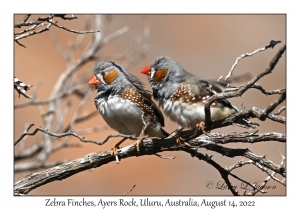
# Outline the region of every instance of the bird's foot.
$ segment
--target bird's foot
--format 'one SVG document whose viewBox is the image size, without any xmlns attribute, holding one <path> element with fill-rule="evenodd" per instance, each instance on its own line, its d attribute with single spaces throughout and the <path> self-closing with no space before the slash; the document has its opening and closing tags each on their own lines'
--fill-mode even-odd
<svg viewBox="0 0 300 210">
<path fill-rule="evenodd" d="M 120 149 L 120 147 L 116 147 L 116 146 L 112 148 L 111 156 L 117 156 L 118 154 L 118 149 Z"/>
<path fill-rule="evenodd" d="M 120 147 L 119 147 L 121 143 L 122 143 L 128 138 L 124 138 L 116 144 L 112 149 L 111 155 L 113 156 L 117 156 L 118 154 L 118 149 L 120 149 Z"/>
<path fill-rule="evenodd" d="M 201 130 L 203 134 L 206 134 L 210 132 L 211 131 L 207 131 L 204 129 L 205 123 L 205 121 L 203 120 L 201 121 L 199 122 L 201 123 L 196 124 L 196 128 L 199 130 Z"/>
<path fill-rule="evenodd" d="M 178 135 L 177 139 L 176 140 L 177 145 L 178 144 L 183 148 L 185 148 L 185 146 L 186 145 L 182 144 L 181 140 L 183 140 L 182 135 L 183 135 L 190 132 L 190 130 L 185 130 L 187 131 L 181 131 Z"/>
<path fill-rule="evenodd" d="M 181 139 L 182 139 L 179 135 L 176 140 L 177 145 L 178 144 L 183 148 L 184 148 L 186 147 L 182 144 Z"/>
<path fill-rule="evenodd" d="M 142 140 L 138 139 L 140 140 L 135 141 L 134 145 L 136 146 L 138 154 L 140 154 L 140 145 Z"/>
</svg>

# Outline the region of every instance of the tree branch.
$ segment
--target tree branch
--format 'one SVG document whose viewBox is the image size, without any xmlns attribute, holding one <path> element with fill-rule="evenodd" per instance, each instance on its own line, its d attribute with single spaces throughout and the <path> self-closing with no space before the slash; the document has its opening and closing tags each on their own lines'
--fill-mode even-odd
<svg viewBox="0 0 300 210">
<path fill-rule="evenodd" d="M 50 169 L 40 172 L 32 174 L 15 183 L 15 194 L 26 194 L 37 187 L 53 181 L 63 179 L 85 170 L 101 166 L 109 163 L 115 161 L 115 157 L 111 155 L 111 150 L 108 151 L 92 153 L 83 157 Z M 170 138 L 163 139 L 157 138 L 148 139 L 143 139 L 140 146 L 140 152 L 138 153 L 134 144 L 125 147 L 118 150 L 118 159 L 123 159 L 136 156 L 151 155 L 164 151 L 179 151 L 185 149 L 176 143 L 177 136 L 173 136 Z M 243 156 L 251 160 L 280 174 L 285 177 L 286 172 L 284 166 L 278 166 L 264 157 L 256 155 L 247 149 L 232 149 L 223 147 L 212 142 L 213 143 L 204 142 L 197 139 L 193 139 L 187 142 L 194 147 L 200 146 L 212 151 L 216 152 L 229 157 Z M 135 137 L 136 139 L 140 137 Z"/>
<path fill-rule="evenodd" d="M 84 34 L 91 33 L 100 32 L 99 30 L 91 29 L 93 30 L 87 31 L 80 31 L 69 29 L 63 26 L 58 25 L 57 23 L 52 21 L 52 19 L 47 19 L 46 21 L 55 26 L 62 29 L 73 33 L 80 34 Z"/>
<path fill-rule="evenodd" d="M 237 91 L 225 93 L 222 93 L 216 94 L 210 97 L 205 105 L 205 125 L 206 129 L 210 127 L 212 122 L 211 119 L 210 106 L 215 100 L 220 99 L 232 98 L 233 97 L 242 96 L 244 92 L 245 92 L 255 84 L 259 79 L 268 74 L 270 74 L 275 67 L 281 57 L 285 51 L 287 46 L 283 46 L 279 51 L 274 57 L 270 63 L 269 67 L 259 74 L 254 78 Z M 259 120 L 265 120 L 264 116 L 266 116 L 264 114 L 257 118 L 261 119 Z M 285 97 L 285 92 L 284 92 L 283 96 L 284 99 Z"/>
<path fill-rule="evenodd" d="M 272 90 L 268 91 L 263 88 L 260 84 L 256 83 L 255 83 L 249 88 L 252 88 L 260 90 L 263 94 L 268 95 L 278 94 L 282 94 L 282 93 L 285 89 L 285 87 L 282 88 L 277 90 Z M 230 87 L 226 88 L 224 92 L 231 92 L 236 91 L 244 87 L 244 85 L 243 85 L 239 87 Z"/>
<path fill-rule="evenodd" d="M 123 194 L 121 195 L 124 196 L 126 195 L 133 190 L 136 186 L 135 183 L 132 188 Z"/>
<path fill-rule="evenodd" d="M 14 156 L 14 160 L 16 161 L 28 158 L 30 158 L 39 153 L 43 148 L 43 143 L 40 143 L 36 144 L 29 149 L 24 150 L 23 149 L 21 153 Z"/>
<path fill-rule="evenodd" d="M 211 165 L 215 168 L 217 169 L 221 176 L 223 178 L 229 189 L 234 196 L 238 196 L 238 192 L 234 189 L 228 177 L 229 174 L 231 174 L 217 163 L 210 158 L 212 157 L 209 157 L 200 153 L 195 149 L 188 149 L 184 151 L 188 152 L 193 158 L 194 156 L 196 157 L 200 160 L 201 160 L 205 161 Z"/>
<path fill-rule="evenodd" d="M 235 67 L 238 63 L 240 59 L 241 60 L 243 58 L 251 56 L 257 53 L 265 50 L 271 47 L 273 48 L 276 44 L 281 43 L 281 41 L 274 41 L 272 40 L 269 45 L 263 48 L 258 49 L 251 53 L 246 53 L 237 58 L 230 71 L 226 77 L 225 76 L 225 81 L 228 80 L 228 79 L 232 74 Z"/>
<path fill-rule="evenodd" d="M 15 28 L 21 28 L 21 26 L 25 26 L 24 25 L 28 19 L 31 15 L 30 14 L 26 14 L 20 22 L 14 25 Z"/>
</svg>

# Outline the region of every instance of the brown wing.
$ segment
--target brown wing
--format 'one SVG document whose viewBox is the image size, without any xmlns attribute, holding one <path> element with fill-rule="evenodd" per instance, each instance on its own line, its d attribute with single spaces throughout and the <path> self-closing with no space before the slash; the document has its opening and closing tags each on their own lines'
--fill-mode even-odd
<svg viewBox="0 0 300 210">
<path fill-rule="evenodd" d="M 130 100 L 131 101 L 135 103 L 138 107 L 142 109 L 146 116 L 150 116 L 150 120 L 155 123 L 157 120 L 161 125 L 163 128 L 164 124 L 164 118 L 161 112 L 157 106 L 151 99 L 149 96 L 149 92 L 147 92 L 147 94 L 142 91 L 139 91 L 135 88 L 128 88 L 119 93 L 121 97 L 121 98 Z"/>
<path fill-rule="evenodd" d="M 210 86 L 205 84 L 201 86 L 198 84 L 187 82 L 186 83 L 182 83 L 178 88 L 173 95 L 170 96 L 170 99 L 175 102 L 180 100 L 185 103 L 206 103 L 210 97 L 214 95 L 213 91 L 210 90 Z M 230 108 L 234 108 L 227 100 L 223 99 L 218 99 L 218 100 L 212 103 L 211 106 L 212 107 L 216 108 L 225 106 Z"/>
</svg>

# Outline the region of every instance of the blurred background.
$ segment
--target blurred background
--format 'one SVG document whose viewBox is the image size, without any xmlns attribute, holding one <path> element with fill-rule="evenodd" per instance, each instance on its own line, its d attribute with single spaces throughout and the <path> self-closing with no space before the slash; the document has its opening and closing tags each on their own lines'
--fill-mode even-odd
<svg viewBox="0 0 300 210">
<path fill-rule="evenodd" d="M 145 84 L 146 89 L 151 90 L 146 77 L 138 72 L 148 64 L 161 55 L 169 56 L 176 61 L 184 68 L 194 74 L 210 79 L 217 79 L 221 76 L 225 77 L 238 57 L 243 54 L 252 52 L 269 44 L 272 39 L 283 41 L 275 47 L 241 60 L 236 67 L 234 75 L 250 74 L 252 78 L 266 69 L 274 56 L 282 45 L 286 44 L 286 15 L 103 15 L 103 25 L 107 24 L 104 31 L 109 35 L 127 26 L 130 30 L 102 47 L 98 55 L 99 60 L 111 60 L 127 67 L 130 72 L 140 78 Z M 82 172 L 60 181 L 56 181 L 40 187 L 30 192 L 29 195 L 121 195 L 127 191 L 134 185 L 137 185 L 129 195 L 232 195 L 228 189 L 206 189 L 207 182 L 213 182 L 215 186 L 223 181 L 218 171 L 206 162 L 193 158 L 185 152 L 176 151 L 160 153 L 166 157 L 177 157 L 172 160 L 165 160 L 153 155 L 121 160 L 120 164 L 112 163 L 90 170 Z M 65 58 L 60 54 L 49 36 L 54 37 L 60 45 L 62 50 L 67 52 L 69 44 L 77 39 L 78 35 L 52 26 L 49 31 L 20 40 L 27 48 L 22 47 L 14 42 L 14 75 L 27 84 L 33 84 L 29 95 L 40 80 L 43 82 L 37 90 L 37 96 L 40 101 L 48 99 L 59 77 L 68 68 Z M 77 148 L 65 148 L 52 153 L 45 162 L 51 162 L 77 159 L 93 152 L 110 150 L 120 140 L 115 137 L 102 146 L 87 143 Z M 248 148 L 257 155 L 264 155 L 276 164 L 280 164 L 281 158 L 278 151 L 286 156 L 286 144 L 277 142 L 264 142 L 252 144 L 226 144 L 225 147 L 236 148 Z M 33 123 L 37 126 L 45 127 L 39 110 L 35 105 L 15 109 L 14 116 L 14 134 L 16 140 L 22 134 L 26 125 Z M 242 104 L 248 109 L 254 106 L 265 110 L 279 95 L 266 96 L 256 89 L 250 89 L 242 97 L 229 99 L 239 110 Z M 264 77 L 258 81 L 266 90 L 276 90 L 286 86 L 286 52 L 271 74 Z M 267 175 L 253 165 L 247 165 L 239 169 L 234 170 L 233 174 L 237 175 L 251 183 L 257 182 L 261 185 Z M 286 125 L 267 120 L 263 122 L 252 120 L 259 123 L 258 133 L 276 132 L 286 134 Z M 198 150 L 204 154 L 213 155 L 212 159 L 225 168 L 233 165 L 245 157 L 228 158 L 202 148 Z M 59 20 L 58 24 L 79 31 L 85 30 L 86 15 L 76 15 L 78 19 L 70 21 Z M 74 130 L 82 130 L 93 127 L 106 125 L 99 113 L 85 122 L 75 124 Z M 76 74 L 76 78 L 88 80 L 91 76 L 96 60 L 80 67 Z M 267 185 L 273 189 L 266 189 L 266 195 L 286 195 L 286 188 L 271 179 Z M 102 141 L 110 134 L 117 134 L 115 130 L 107 129 L 106 130 L 82 135 L 89 139 Z M 93 90 L 82 110 L 81 114 L 95 112 L 94 97 L 97 90 Z M 74 60 L 80 58 L 93 35 L 85 34 L 81 45 L 74 54 Z M 64 127 L 70 122 L 82 99 L 75 96 Z M 22 149 L 30 148 L 42 139 L 43 134 L 38 133 L 34 136 L 29 136 Z M 242 132 L 247 130 L 237 127 L 230 126 L 212 131 L 222 133 Z M 21 179 L 27 175 L 44 169 L 15 172 L 15 182 Z M 165 130 L 169 132 L 175 130 L 178 126 L 166 117 Z M 108 55 L 124 54 L 128 49 L 142 53 L 125 57 Z M 15 92 L 15 105 L 29 100 Z M 232 184 L 236 186 L 238 191 L 243 192 L 240 181 L 229 177 Z M 95 23 L 95 15 L 87 15 L 92 29 Z M 24 15 L 15 15 L 15 23 L 20 21 Z M 71 138 L 70 142 L 76 144 L 81 143 L 77 138 Z M 14 163 L 19 164 L 34 160 L 35 156 L 30 159 Z M 134 142 L 127 140 L 121 146 L 125 146 Z M 19 146 L 15 147 L 15 155 L 20 151 Z M 63 138 L 53 141 L 62 142 Z M 236 83 L 233 85 L 241 85 L 244 83 Z M 48 106 L 42 105 L 45 110 Z M 284 111 L 281 116 L 286 116 Z"/>
</svg>

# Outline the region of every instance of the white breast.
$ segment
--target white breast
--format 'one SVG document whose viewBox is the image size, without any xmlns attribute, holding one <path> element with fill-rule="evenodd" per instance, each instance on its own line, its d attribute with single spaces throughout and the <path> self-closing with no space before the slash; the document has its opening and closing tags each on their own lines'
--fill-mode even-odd
<svg viewBox="0 0 300 210">
<path fill-rule="evenodd" d="M 182 103 L 182 101 L 176 101 L 174 102 L 170 100 L 164 100 L 164 101 L 160 103 L 160 105 L 163 109 L 165 114 L 173 121 L 179 124 L 181 127 L 186 128 L 195 128 L 196 124 L 205 119 L 204 105 L 201 103 Z M 226 117 L 231 115 L 236 112 L 236 110 L 228 108 L 229 107 L 224 107 L 222 108 L 211 108 L 211 119 L 214 120 L 218 120 Z"/>
<path fill-rule="evenodd" d="M 101 99 L 97 102 L 98 106 L 99 113 L 101 114 L 103 118 L 109 126 L 120 133 L 128 135 L 139 135 L 143 127 L 143 123 L 141 118 L 142 116 L 142 111 L 137 107 L 132 102 L 128 100 L 124 100 L 116 96 L 109 96 L 108 100 Z"/>
<path fill-rule="evenodd" d="M 161 105 L 166 115 L 173 121 L 179 124 L 181 127 L 186 128 L 194 128 L 200 121 L 205 119 L 204 109 L 203 105 L 199 103 L 195 104 L 190 104 L 182 103 L 181 101 L 177 101 L 173 102 L 170 100 L 166 100 L 161 103 Z"/>
<path fill-rule="evenodd" d="M 137 107 L 134 103 L 129 100 L 124 100 L 119 97 L 115 96 L 109 96 L 107 100 L 102 98 L 97 101 L 98 109 L 103 118 L 110 127 L 122 134 L 129 135 L 134 135 L 139 136 L 144 126 L 142 118 L 143 114 L 143 111 Z M 164 137 L 161 131 L 161 127 L 159 123 L 153 124 L 155 123 L 149 123 L 149 117 L 144 117 L 144 120 L 148 125 L 143 134 L 147 135 L 151 137 L 157 136 L 160 137 Z"/>
</svg>

